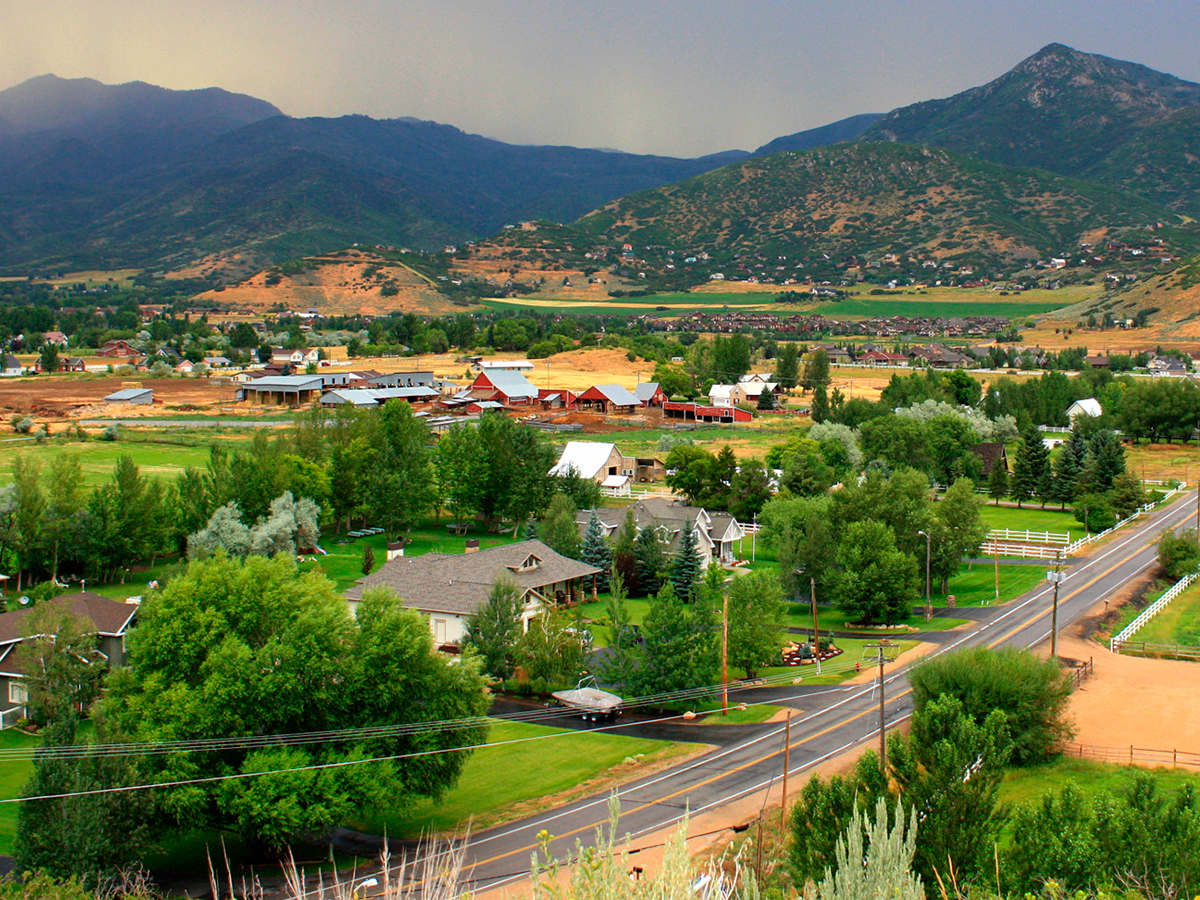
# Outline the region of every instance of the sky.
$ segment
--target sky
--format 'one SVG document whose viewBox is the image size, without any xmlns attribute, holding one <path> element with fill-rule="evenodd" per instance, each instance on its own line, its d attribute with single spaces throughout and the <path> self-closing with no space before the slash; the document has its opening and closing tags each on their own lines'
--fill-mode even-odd
<svg viewBox="0 0 1200 900">
<path fill-rule="evenodd" d="M 511 143 L 568 145 L 677 156 L 697 156 L 729 149 L 753 149 L 773 139 L 860 113 L 879 112 L 986 83 L 1048 43 L 1061 42 L 1087 52 L 1133 61 L 1200 83 L 1200 58 L 1193 43 L 1200 30 L 1200 4 L 1194 0 L 1149 0 L 1145 2 L 1042 0 L 640 0 L 162 0 L 3 0 L 0 36 L 0 90 L 45 73 L 117 83 L 139 80 L 175 89 L 219 87 L 269 100 L 290 116 L 362 115 L 429 119 Z"/>
</svg>

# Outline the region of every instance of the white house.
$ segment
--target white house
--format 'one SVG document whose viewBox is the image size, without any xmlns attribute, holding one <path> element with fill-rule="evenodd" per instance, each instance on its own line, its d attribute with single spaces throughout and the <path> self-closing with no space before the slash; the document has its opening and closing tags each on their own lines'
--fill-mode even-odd
<svg viewBox="0 0 1200 900">
<path fill-rule="evenodd" d="M 3 354 L 2 367 L 0 370 L 0 376 L 7 377 L 19 376 L 23 374 L 24 368 L 17 358 L 11 354 Z"/>
<path fill-rule="evenodd" d="M 1074 402 L 1068 409 L 1066 413 L 1070 425 L 1074 428 L 1075 420 L 1081 415 L 1085 415 L 1091 417 L 1097 417 L 1101 416 L 1103 411 L 1098 401 L 1094 398 L 1086 398 Z"/>
<path fill-rule="evenodd" d="M 745 385 L 739 384 L 732 385 L 724 384 L 712 384 L 709 393 L 709 404 L 716 407 L 733 407 L 746 402 L 747 394 Z"/>
</svg>

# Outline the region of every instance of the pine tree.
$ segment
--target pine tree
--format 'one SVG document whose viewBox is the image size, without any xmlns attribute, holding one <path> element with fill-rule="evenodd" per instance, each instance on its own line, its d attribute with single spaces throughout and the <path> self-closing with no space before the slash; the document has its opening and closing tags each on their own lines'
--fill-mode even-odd
<svg viewBox="0 0 1200 900">
<path fill-rule="evenodd" d="M 600 574 L 592 578 L 592 592 L 594 597 L 599 591 L 608 590 L 609 572 L 612 560 L 612 554 L 607 541 L 605 540 L 599 518 L 593 509 L 584 536 L 581 561 L 600 569 Z"/>
<path fill-rule="evenodd" d="M 791 390 L 796 386 L 799 372 L 798 360 L 799 356 L 797 345 L 793 342 L 788 341 L 781 344 L 776 359 L 774 378 L 785 390 Z"/>
<path fill-rule="evenodd" d="M 1075 432 L 1071 438 L 1064 442 L 1053 465 L 1053 479 L 1052 494 L 1049 499 L 1055 502 L 1059 502 L 1062 509 L 1072 502 L 1079 493 L 1079 483 L 1082 471 L 1078 455 L 1072 445 L 1075 441 Z"/>
<path fill-rule="evenodd" d="M 701 575 L 701 561 L 698 550 L 698 540 L 693 523 L 689 518 L 685 523 L 680 539 L 680 544 L 673 560 L 670 580 L 676 594 L 682 602 L 689 603 L 693 600 L 697 583 Z"/>
<path fill-rule="evenodd" d="M 1094 493 L 1105 493 L 1111 489 L 1114 479 L 1126 470 L 1124 446 L 1112 431 L 1098 431 L 1090 440 L 1086 466 L 1088 489 Z"/>
<path fill-rule="evenodd" d="M 1012 497 L 1018 501 L 1018 507 L 1024 501 L 1039 496 L 1049 463 L 1049 453 L 1037 428 L 1031 425 L 1024 432 L 1014 465 L 1010 487 Z"/>
<path fill-rule="evenodd" d="M 615 535 L 612 545 L 612 571 L 620 575 L 627 590 L 638 592 L 636 569 L 636 546 L 638 532 L 632 508 L 627 510 L 625 519 Z"/>
<path fill-rule="evenodd" d="M 997 458 L 989 475 L 988 484 L 988 492 L 998 506 L 1000 500 L 1008 493 L 1009 485 L 1009 479 L 1006 461 L 1002 458 Z"/>
<path fill-rule="evenodd" d="M 825 386 L 819 383 L 813 390 L 813 395 L 810 413 L 810 417 L 813 422 L 818 424 L 827 421 L 830 415 L 830 408 Z"/>
<path fill-rule="evenodd" d="M 363 575 L 368 575 L 373 571 L 375 563 L 375 559 L 373 550 L 370 545 L 364 545 L 360 568 Z"/>
<path fill-rule="evenodd" d="M 770 411 L 776 408 L 774 393 L 769 388 L 765 388 L 760 392 L 757 403 L 756 408 L 763 411 Z"/>
<path fill-rule="evenodd" d="M 582 545 L 575 520 L 575 507 L 573 501 L 563 493 L 556 493 L 541 519 L 538 528 L 539 539 L 559 554 L 574 559 L 581 559 Z"/>
<path fill-rule="evenodd" d="M 652 523 L 639 530 L 635 545 L 635 575 L 639 591 L 643 596 L 657 593 L 661 584 L 661 575 L 666 567 L 665 553 L 659 539 L 657 527 Z"/>
</svg>

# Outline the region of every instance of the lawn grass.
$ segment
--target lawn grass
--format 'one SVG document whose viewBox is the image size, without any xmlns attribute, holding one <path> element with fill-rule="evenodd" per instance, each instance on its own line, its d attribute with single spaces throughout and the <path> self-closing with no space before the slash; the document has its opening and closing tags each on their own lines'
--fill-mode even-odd
<svg viewBox="0 0 1200 900">
<path fill-rule="evenodd" d="M 632 760 L 642 763 L 684 755 L 698 748 L 693 744 L 663 742 L 594 731 L 567 730 L 516 722 L 493 722 L 489 735 L 489 743 L 535 738 L 546 738 L 501 746 L 491 746 L 475 751 L 467 762 L 457 785 L 439 802 L 422 800 L 396 808 L 383 815 L 350 824 L 364 832 L 415 839 L 424 833 L 449 831 L 473 821 L 475 829 L 533 811 L 536 801 L 582 785 L 591 779 L 635 770 Z"/>
<path fill-rule="evenodd" d="M 1188 784 L 1200 789 L 1200 773 L 1181 769 L 1162 768 L 1150 770 L 1136 767 L 1105 763 L 1063 756 L 1044 764 L 1021 768 L 1009 768 L 999 789 L 999 801 L 1016 805 L 1029 803 L 1049 791 L 1060 791 L 1067 782 L 1072 782 L 1085 793 L 1093 796 L 1106 791 L 1117 793 L 1127 789 L 1131 776 L 1140 771 L 1150 771 L 1158 777 L 1161 790 L 1173 791 Z"/>
<path fill-rule="evenodd" d="M 32 760 L 7 760 L 0 768 L 0 798 L 11 798 L 19 796 L 33 769 Z M 2 804 L 0 808 L 0 855 L 11 855 L 15 836 L 17 812 L 17 804 Z M 13 730 L 0 731 L 0 749 L 8 750 L 25 749 L 36 746 L 41 739 Z"/>
<path fill-rule="evenodd" d="M 1002 529 L 1038 531 L 1057 533 L 1069 533 L 1071 542 L 1083 537 L 1085 533 L 1082 523 L 1077 521 L 1072 512 L 1055 509 L 1042 510 L 1036 503 L 1030 506 L 1019 508 L 1000 506 L 989 503 L 981 508 L 981 517 L 985 525 L 990 529 Z"/>
<path fill-rule="evenodd" d="M 1170 645 L 1200 647 L 1200 583 L 1193 583 L 1140 629 L 1132 639 L 1138 641 Z M 1129 609 L 1119 627 L 1123 627 L 1141 612 L 1127 603 L 1121 610 Z M 1154 596 L 1160 596 L 1163 591 L 1158 591 Z"/>
</svg>

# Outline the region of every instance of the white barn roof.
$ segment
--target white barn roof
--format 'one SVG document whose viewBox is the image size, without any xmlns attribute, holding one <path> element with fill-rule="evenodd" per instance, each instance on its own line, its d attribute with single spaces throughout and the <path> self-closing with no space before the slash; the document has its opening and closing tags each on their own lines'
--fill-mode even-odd
<svg viewBox="0 0 1200 900">
<path fill-rule="evenodd" d="M 603 469 L 616 448 L 616 444 L 584 441 L 569 441 L 565 447 L 557 463 L 548 473 L 554 476 L 567 476 L 572 469 L 582 478 L 592 480 Z"/>
</svg>

